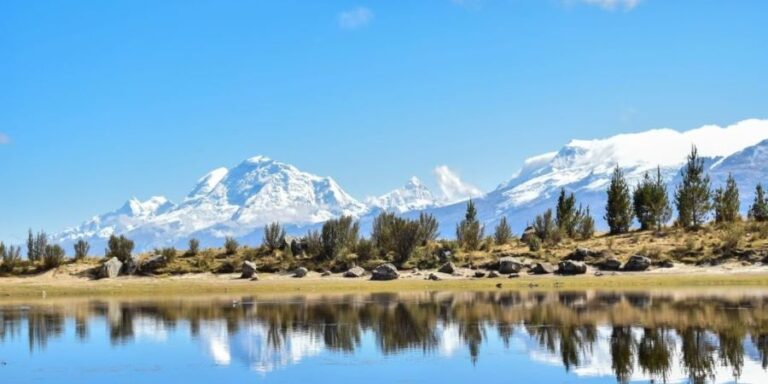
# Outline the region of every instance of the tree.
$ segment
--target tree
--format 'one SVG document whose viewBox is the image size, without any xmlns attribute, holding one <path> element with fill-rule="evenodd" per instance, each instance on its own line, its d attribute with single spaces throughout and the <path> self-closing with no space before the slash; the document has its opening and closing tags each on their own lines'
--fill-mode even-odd
<svg viewBox="0 0 768 384">
<path fill-rule="evenodd" d="M 90 252 L 90 247 L 89 243 L 85 240 L 83 239 L 79 239 L 74 245 L 75 256 L 75 260 L 80 260 L 86 257 L 87 257 L 89 250 Z"/>
<path fill-rule="evenodd" d="M 607 198 L 605 218 L 610 230 L 610 234 L 619 234 L 628 232 L 632 222 L 632 205 L 628 186 L 621 168 L 617 165 L 613 173 L 607 192 Z"/>
<path fill-rule="evenodd" d="M 551 209 L 547 209 L 543 214 L 536 216 L 532 227 L 537 238 L 543 242 L 551 244 L 557 244 L 560 240 L 560 234 L 554 219 L 553 218 L 553 214 Z"/>
<path fill-rule="evenodd" d="M 720 187 L 715 191 L 713 201 L 714 202 L 715 220 L 718 223 L 732 223 L 740 220 L 739 210 L 740 206 L 739 192 L 735 180 L 731 174 L 729 174 L 725 188 Z"/>
<path fill-rule="evenodd" d="M 262 243 L 271 251 L 282 248 L 285 243 L 285 231 L 281 225 L 277 221 L 266 226 L 264 230 L 264 234 Z"/>
<path fill-rule="evenodd" d="M 589 206 L 585 211 L 582 211 L 580 206 L 579 211 L 579 219 L 576 226 L 576 234 L 580 239 L 585 240 L 589 239 L 593 237 L 595 232 L 595 223 L 594 219 L 591 215 Z"/>
<path fill-rule="evenodd" d="M 316 230 L 310 230 L 302 240 L 302 246 L 306 251 L 307 255 L 314 257 L 319 257 L 323 250 L 322 242 L 320 233 Z"/>
<path fill-rule="evenodd" d="M 237 252 L 238 247 L 239 249 L 239 243 L 234 238 L 230 236 L 226 236 L 224 246 L 226 255 L 235 255 Z"/>
<path fill-rule="evenodd" d="M 344 253 L 354 249 L 358 240 L 359 227 L 359 223 L 350 216 L 342 216 L 337 219 L 331 219 L 324 223 L 321 229 L 320 238 L 322 246 L 321 258 L 328 260 L 336 258 L 343 255 Z"/>
<path fill-rule="evenodd" d="M 752 205 L 749 210 L 749 218 L 754 220 L 760 222 L 768 221 L 768 201 L 766 198 L 764 190 L 762 185 L 758 184 L 756 187 L 756 191 L 754 201 Z"/>
<path fill-rule="evenodd" d="M 480 224 L 477 218 L 477 211 L 474 202 L 470 199 L 467 204 L 467 207 L 465 217 L 457 226 L 457 239 L 460 246 L 467 250 L 472 251 L 478 249 L 483 238 L 484 232 L 484 226 Z"/>
<path fill-rule="evenodd" d="M 188 249 L 186 253 L 190 256 L 195 256 L 199 253 L 200 241 L 194 238 L 191 238 L 188 243 Z"/>
<path fill-rule="evenodd" d="M 508 243 L 513 239 L 513 234 L 510 226 L 509 225 L 506 217 L 502 217 L 499 222 L 495 229 L 494 236 L 494 240 L 497 245 L 503 245 Z"/>
<path fill-rule="evenodd" d="M 633 199 L 635 215 L 641 226 L 641 230 L 648 230 L 652 228 L 659 230 L 671 219 L 672 212 L 669 201 L 666 184 L 661 174 L 660 168 L 657 168 L 656 178 L 653 178 L 646 172 L 643 180 L 635 189 L 633 193 Z"/>
<path fill-rule="evenodd" d="M 120 261 L 124 263 L 132 258 L 132 252 L 134 248 L 134 242 L 122 235 L 120 236 L 111 235 L 108 243 L 108 247 L 105 252 L 106 258 L 110 258 L 115 257 Z"/>
<path fill-rule="evenodd" d="M 29 261 L 36 262 L 42 260 L 45 254 L 46 247 L 48 244 L 48 238 L 46 233 L 42 231 L 34 235 L 32 230 L 30 229 L 28 233 L 27 248 L 27 257 Z"/>
<path fill-rule="evenodd" d="M 27 259 L 30 261 L 34 261 L 38 258 L 37 257 L 35 250 L 35 241 L 33 232 L 31 228 L 28 230 L 27 249 Z"/>
<path fill-rule="evenodd" d="M 564 234 L 570 238 L 575 237 L 576 227 L 579 220 L 578 213 L 576 209 L 576 204 L 575 197 L 573 193 L 566 195 L 565 189 L 563 188 L 560 193 L 556 208 L 556 222 L 559 230 Z"/>
<path fill-rule="evenodd" d="M 8 273 L 12 273 L 17 265 L 19 264 L 21 257 L 21 247 L 17 247 L 11 246 L 6 247 L 4 243 L 0 242 L 0 272 Z"/>
<path fill-rule="evenodd" d="M 47 270 L 59 267 L 65 260 L 65 251 L 58 243 L 53 245 L 46 245 L 43 258 L 43 267 Z"/>
<path fill-rule="evenodd" d="M 697 149 L 694 145 L 688 157 L 686 166 L 681 171 L 682 181 L 678 186 L 675 195 L 675 201 L 678 212 L 678 224 L 687 229 L 694 229 L 700 227 L 705 221 L 711 209 L 710 177 L 705 173 L 704 166 L 704 160 L 699 157 Z"/>
<path fill-rule="evenodd" d="M 437 219 L 431 214 L 425 212 L 421 212 L 418 219 L 419 231 L 418 240 L 421 245 L 426 245 L 430 242 L 436 240 L 438 235 L 439 229 L 439 225 Z"/>
</svg>

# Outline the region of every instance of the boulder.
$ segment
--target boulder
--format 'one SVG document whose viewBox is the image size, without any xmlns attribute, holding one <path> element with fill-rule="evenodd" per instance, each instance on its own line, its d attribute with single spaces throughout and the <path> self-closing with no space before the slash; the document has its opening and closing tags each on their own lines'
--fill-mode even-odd
<svg viewBox="0 0 768 384">
<path fill-rule="evenodd" d="M 590 250 L 586 248 L 578 248 L 572 252 L 567 256 L 566 256 L 565 260 L 580 261 L 584 261 L 590 258 L 596 257 L 601 253 Z"/>
<path fill-rule="evenodd" d="M 375 268 L 372 272 L 372 280 L 381 280 L 379 281 L 394 280 L 399 277 L 399 273 L 394 265 L 390 263 L 386 263 L 379 266 Z"/>
<path fill-rule="evenodd" d="M 510 257 L 502 257 L 499 261 L 499 273 L 503 274 L 518 273 L 525 267 L 525 264 L 521 261 L 517 259 Z"/>
<path fill-rule="evenodd" d="M 580 261 L 568 260 L 564 260 L 558 264 L 558 272 L 563 275 L 571 275 L 584 274 L 587 270 L 587 265 Z"/>
<path fill-rule="evenodd" d="M 634 271 L 634 272 L 647 270 L 651 265 L 651 260 L 647 257 L 640 255 L 635 255 L 630 257 L 623 267 L 623 270 L 628 271 Z"/>
<path fill-rule="evenodd" d="M 613 256 L 610 256 L 598 263 L 598 267 L 602 270 L 611 271 L 616 271 L 620 270 L 622 264 L 619 259 Z"/>
<path fill-rule="evenodd" d="M 525 243 L 527 243 L 530 238 L 538 236 L 536 234 L 535 230 L 532 226 L 528 226 L 524 231 L 521 237 L 521 241 Z"/>
<path fill-rule="evenodd" d="M 166 258 L 162 255 L 155 255 L 143 261 L 140 267 L 141 271 L 147 273 L 151 273 L 155 271 L 160 268 L 164 267 L 167 263 Z"/>
<path fill-rule="evenodd" d="M 456 267 L 452 262 L 448 262 L 444 264 L 437 271 L 441 273 L 452 274 L 456 271 Z"/>
<path fill-rule="evenodd" d="M 674 267 L 674 263 L 670 260 L 665 260 L 659 263 L 659 267 L 664 268 L 672 268 Z"/>
<path fill-rule="evenodd" d="M 554 268 L 550 263 L 544 262 L 536 262 L 531 269 L 531 273 L 536 274 L 549 274 L 554 273 Z"/>
<path fill-rule="evenodd" d="M 126 261 L 123 265 L 120 273 L 126 275 L 135 275 L 138 271 L 139 267 L 134 258 L 131 257 L 130 259 L 126 260 Z"/>
<path fill-rule="evenodd" d="M 358 267 L 356 266 L 346 271 L 343 276 L 346 278 L 358 278 L 364 276 L 365 272 L 364 268 Z"/>
<path fill-rule="evenodd" d="M 118 276 L 124 264 L 115 257 L 112 257 L 103 264 L 99 273 L 100 278 L 114 278 Z"/>
<path fill-rule="evenodd" d="M 440 250 L 438 254 L 439 260 L 442 262 L 447 262 L 452 259 L 452 252 L 448 250 Z"/>
<path fill-rule="evenodd" d="M 256 271 L 256 264 L 250 261 L 243 261 L 241 269 L 242 269 L 241 278 L 245 279 L 249 279 L 253 277 L 255 275 Z"/>
<path fill-rule="evenodd" d="M 430 273 L 427 278 L 429 280 L 436 281 L 440 281 L 441 279 L 440 277 L 433 273 Z"/>
<path fill-rule="evenodd" d="M 321 272 L 321 277 L 327 277 L 332 275 L 331 271 L 325 270 Z"/>
<path fill-rule="evenodd" d="M 488 278 L 497 278 L 501 275 L 499 273 L 495 271 L 490 271 L 488 275 Z"/>
<path fill-rule="evenodd" d="M 298 278 L 302 278 L 306 276 L 308 272 L 307 268 L 303 267 L 299 267 L 293 271 L 293 277 Z"/>
<path fill-rule="evenodd" d="M 303 254 L 304 250 L 303 246 L 300 239 L 295 239 L 295 238 L 291 240 L 290 244 L 290 248 L 293 256 L 297 257 Z"/>
<path fill-rule="evenodd" d="M 474 273 L 474 277 L 478 278 L 482 278 L 486 276 L 486 273 L 482 271 L 477 271 Z"/>
</svg>

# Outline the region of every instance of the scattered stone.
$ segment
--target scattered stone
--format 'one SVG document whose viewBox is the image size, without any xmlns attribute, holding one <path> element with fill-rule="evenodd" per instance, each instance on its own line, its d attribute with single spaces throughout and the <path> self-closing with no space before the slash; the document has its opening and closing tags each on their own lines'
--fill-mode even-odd
<svg viewBox="0 0 768 384">
<path fill-rule="evenodd" d="M 298 278 L 302 278 L 306 276 L 308 272 L 307 268 L 303 267 L 298 267 L 300 268 L 295 269 L 293 273 L 293 277 Z"/>
<path fill-rule="evenodd" d="M 491 271 L 488 275 L 488 278 L 497 278 L 501 275 L 499 273 L 495 271 Z"/>
<path fill-rule="evenodd" d="M 112 257 L 103 264 L 99 273 L 100 278 L 114 278 L 118 276 L 122 267 L 123 263 L 119 261 L 116 257 Z"/>
<path fill-rule="evenodd" d="M 599 253 L 586 248 L 577 248 L 577 249 L 567 256 L 566 256 L 565 260 L 580 261 L 582 262 L 589 258 L 597 256 Z"/>
<path fill-rule="evenodd" d="M 610 271 L 616 271 L 620 270 L 621 266 L 621 261 L 617 258 L 613 256 L 609 256 L 609 257 L 601 261 L 598 265 L 598 266 L 601 270 Z"/>
<path fill-rule="evenodd" d="M 521 276 L 517 273 L 513 273 L 509 274 L 508 278 L 512 279 L 514 278 L 518 278 Z"/>
<path fill-rule="evenodd" d="M 640 255 L 635 255 L 630 257 L 630 258 L 625 264 L 623 268 L 626 271 L 644 271 L 648 269 L 651 265 L 651 260 L 647 257 Z"/>
<path fill-rule="evenodd" d="M 660 263 L 659 262 L 659 267 L 664 268 L 672 268 L 674 267 L 674 263 L 670 260 L 665 260 Z"/>
<path fill-rule="evenodd" d="M 558 266 L 558 272 L 563 275 L 573 275 L 584 274 L 587 270 L 587 266 L 583 262 L 571 260 L 565 260 L 560 262 Z"/>
<path fill-rule="evenodd" d="M 156 255 L 147 259 L 141 264 L 140 268 L 142 272 L 147 273 L 151 273 L 162 267 L 166 266 L 168 260 L 162 255 Z"/>
<path fill-rule="evenodd" d="M 599 271 L 596 271 L 594 274 L 594 276 L 599 277 L 603 276 L 604 275 L 603 272 Z"/>
<path fill-rule="evenodd" d="M 326 270 L 321 273 L 322 278 L 323 277 L 327 277 L 332 275 L 332 273 L 330 271 Z"/>
<path fill-rule="evenodd" d="M 499 261 L 499 273 L 504 274 L 514 273 L 518 273 L 526 266 L 523 262 L 517 259 L 510 257 L 502 257 Z"/>
<path fill-rule="evenodd" d="M 434 273 L 430 273 L 427 278 L 429 280 L 435 281 L 439 281 L 442 279 Z"/>
<path fill-rule="evenodd" d="M 372 280 L 379 280 L 383 281 L 390 280 L 394 280 L 398 278 L 399 274 L 395 266 L 391 263 L 387 263 L 379 266 L 373 270 L 372 275 Z"/>
<path fill-rule="evenodd" d="M 536 274 L 549 274 L 554 273 L 554 268 L 550 263 L 544 262 L 538 262 L 533 265 L 531 269 L 531 273 Z"/>
<path fill-rule="evenodd" d="M 476 271 L 474 274 L 475 277 L 478 278 L 482 278 L 486 276 L 486 273 L 481 271 Z"/>
<path fill-rule="evenodd" d="M 456 270 L 456 266 L 452 262 L 448 262 L 444 264 L 437 270 L 441 273 L 452 274 L 457 271 Z"/>
<path fill-rule="evenodd" d="M 365 272 L 365 270 L 361 267 L 357 266 L 352 268 L 345 272 L 343 276 L 346 278 L 358 278 L 364 276 Z"/>
<path fill-rule="evenodd" d="M 241 268 L 242 269 L 241 278 L 244 279 L 250 279 L 254 277 L 256 272 L 256 264 L 250 261 L 244 261 Z"/>
</svg>

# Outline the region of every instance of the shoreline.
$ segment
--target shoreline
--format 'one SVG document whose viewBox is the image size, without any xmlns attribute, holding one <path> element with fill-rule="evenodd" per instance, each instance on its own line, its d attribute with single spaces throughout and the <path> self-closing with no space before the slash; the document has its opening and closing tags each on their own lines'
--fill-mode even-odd
<svg viewBox="0 0 768 384">
<path fill-rule="evenodd" d="M 0 300 L 20 298 L 76 297 L 143 296 L 188 296 L 206 294 L 292 294 L 333 293 L 341 294 L 434 291 L 549 290 L 593 289 L 618 290 L 634 289 L 653 290 L 675 288 L 718 287 L 749 288 L 768 288 L 768 267 L 721 266 L 717 267 L 696 267 L 680 266 L 668 269 L 660 269 L 644 272 L 626 272 L 596 276 L 591 273 L 575 276 L 547 275 L 522 275 L 517 278 L 500 277 L 494 278 L 455 277 L 439 273 L 441 280 L 435 281 L 425 279 L 432 271 L 401 271 L 400 279 L 389 281 L 371 281 L 368 276 L 360 278 L 343 278 L 340 274 L 326 277 L 313 272 L 303 278 L 295 278 L 285 274 L 259 274 L 259 281 L 240 279 L 238 274 L 214 274 L 210 273 L 146 277 L 120 277 L 113 279 L 94 280 L 53 271 L 34 276 L 0 278 Z"/>
</svg>

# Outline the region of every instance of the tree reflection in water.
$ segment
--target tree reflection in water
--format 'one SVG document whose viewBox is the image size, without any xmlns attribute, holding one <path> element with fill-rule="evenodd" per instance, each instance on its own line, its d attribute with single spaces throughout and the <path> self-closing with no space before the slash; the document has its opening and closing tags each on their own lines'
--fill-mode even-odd
<svg viewBox="0 0 768 384">
<path fill-rule="evenodd" d="M 380 353 L 396 354 L 409 350 L 432 354 L 455 338 L 465 346 L 473 363 L 481 359 L 484 344 L 497 337 L 508 348 L 520 348 L 519 340 L 528 340 L 540 350 L 557 357 L 567 372 L 584 367 L 597 349 L 604 348 L 610 355 L 610 368 L 620 384 L 643 376 L 658 382 L 668 382 L 679 364 L 690 382 L 703 383 L 715 380 L 719 366 L 727 366 L 736 382 L 742 377 L 748 345 L 759 367 L 768 368 L 768 300 L 761 295 L 702 296 L 694 295 L 675 297 L 644 292 L 515 292 L 498 292 L 346 295 L 340 296 L 253 297 L 202 299 L 49 301 L 44 304 L 18 305 L 0 305 L 0 343 L 27 335 L 30 352 L 45 349 L 49 341 L 60 337 L 68 326 L 79 340 L 87 340 L 95 331 L 90 323 L 97 318 L 107 324 L 109 339 L 114 345 L 130 344 L 146 325 L 171 331 L 180 326 L 187 327 L 192 337 L 204 339 L 206 324 L 219 324 L 233 343 L 259 330 L 264 347 L 276 356 L 300 344 L 299 336 L 306 337 L 325 350 L 352 354 L 359 349 L 365 334 L 372 334 Z"/>
</svg>

